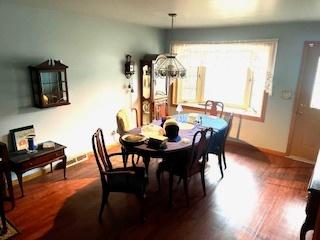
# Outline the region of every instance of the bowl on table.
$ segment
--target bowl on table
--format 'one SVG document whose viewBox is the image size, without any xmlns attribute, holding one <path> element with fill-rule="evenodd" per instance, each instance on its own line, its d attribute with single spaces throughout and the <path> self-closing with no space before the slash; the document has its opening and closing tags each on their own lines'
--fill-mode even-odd
<svg viewBox="0 0 320 240">
<path fill-rule="evenodd" d="M 126 134 L 122 136 L 121 139 L 124 144 L 130 146 L 135 146 L 143 144 L 146 139 L 147 139 L 146 136 L 145 136 L 141 134 Z"/>
</svg>

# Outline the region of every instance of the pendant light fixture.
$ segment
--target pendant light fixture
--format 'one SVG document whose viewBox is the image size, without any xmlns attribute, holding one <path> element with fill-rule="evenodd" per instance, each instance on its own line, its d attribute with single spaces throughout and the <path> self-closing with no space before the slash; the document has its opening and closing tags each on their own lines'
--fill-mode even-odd
<svg viewBox="0 0 320 240">
<path fill-rule="evenodd" d="M 172 53 L 172 46 L 171 42 L 173 38 L 173 28 L 174 18 L 178 15 L 175 13 L 171 13 L 167 14 L 171 17 L 171 29 L 170 50 L 170 54 L 160 55 L 162 57 L 159 57 L 155 64 L 155 72 L 156 76 L 172 78 L 171 79 L 181 78 L 185 77 L 186 73 L 186 70 L 181 63 L 177 60 L 176 55 Z"/>
</svg>

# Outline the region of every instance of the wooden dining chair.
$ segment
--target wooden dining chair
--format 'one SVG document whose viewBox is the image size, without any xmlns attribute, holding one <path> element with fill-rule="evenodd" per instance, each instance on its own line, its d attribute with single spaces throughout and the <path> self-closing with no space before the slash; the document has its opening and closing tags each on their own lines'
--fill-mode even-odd
<svg viewBox="0 0 320 240">
<path fill-rule="evenodd" d="M 117 124 L 117 131 L 120 136 L 122 136 L 127 133 L 134 128 L 138 127 L 138 113 L 136 108 L 130 108 L 132 109 L 123 108 L 118 111 L 116 116 Z"/>
<path fill-rule="evenodd" d="M 134 128 L 138 127 L 139 126 L 138 121 L 138 113 L 136 108 L 126 109 L 128 108 L 124 108 L 119 110 L 116 116 L 117 126 L 117 131 L 120 136 L 120 137 L 127 133 Z M 122 151 L 124 154 L 125 159 L 123 159 L 125 166 L 127 163 L 127 156 L 132 153 L 127 153 L 123 147 L 122 150 Z M 138 155 L 136 163 L 140 162 L 139 161 L 139 155 Z M 134 158 L 134 154 L 132 154 L 132 161 Z"/>
<path fill-rule="evenodd" d="M 119 156 L 123 156 L 123 153 L 116 153 L 108 154 L 106 149 L 102 130 L 98 129 L 92 136 L 92 145 L 97 165 L 99 170 L 102 188 L 102 198 L 101 205 L 99 213 L 99 221 L 102 222 L 102 215 L 105 205 L 108 201 L 108 197 L 111 192 L 121 192 L 128 193 L 136 195 L 140 202 L 140 217 L 141 221 L 144 221 L 144 198 L 146 182 L 145 173 L 145 167 L 138 167 L 134 165 L 134 163 L 132 167 L 125 167 L 114 168 L 111 160 L 114 157 Z"/>
<path fill-rule="evenodd" d="M 205 114 L 211 114 L 209 115 L 219 116 L 221 119 L 224 109 L 224 104 L 221 102 L 209 100 L 207 100 L 205 104 Z"/>
<path fill-rule="evenodd" d="M 172 199 L 173 177 L 174 175 L 180 177 L 183 181 L 184 189 L 186 197 L 187 204 L 189 207 L 188 178 L 200 172 L 201 176 L 202 186 L 204 195 L 206 195 L 205 180 L 205 176 L 204 176 L 207 153 L 208 147 L 213 134 L 212 128 L 206 128 L 208 129 L 203 129 L 196 132 L 193 137 L 191 150 L 177 153 L 165 159 L 159 163 L 158 168 L 156 172 L 158 182 L 159 190 L 161 186 L 160 179 L 162 172 L 169 172 L 169 206 L 172 206 Z"/>
<path fill-rule="evenodd" d="M 15 206 L 15 200 L 14 196 L 12 180 L 11 171 L 11 164 L 9 158 L 8 149 L 6 144 L 2 142 L 0 142 L 0 158 L 2 159 L 0 163 L 0 175 L 1 173 L 0 179 L 0 183 L 3 184 L 5 192 L 7 190 L 8 194 L 8 196 L 6 196 L 7 194 L 5 193 L 5 198 L 11 201 L 11 208 L 13 209 Z"/>
<path fill-rule="evenodd" d="M 225 114 L 224 118 L 227 123 L 227 127 L 224 129 L 221 135 L 218 133 L 214 135 L 212 142 L 209 148 L 208 149 L 208 154 L 214 154 L 218 156 L 218 162 L 221 174 L 222 179 L 224 176 L 222 164 L 222 159 L 224 164 L 224 169 L 228 168 L 227 167 L 226 164 L 225 149 L 226 141 L 232 126 L 233 117 L 233 113 L 228 113 L 226 114 Z"/>
</svg>

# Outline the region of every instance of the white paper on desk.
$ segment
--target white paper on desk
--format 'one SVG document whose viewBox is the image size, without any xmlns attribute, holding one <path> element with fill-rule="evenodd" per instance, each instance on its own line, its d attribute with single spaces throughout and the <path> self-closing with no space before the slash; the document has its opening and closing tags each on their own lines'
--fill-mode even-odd
<svg viewBox="0 0 320 240">
<path fill-rule="evenodd" d="M 49 142 L 44 142 L 43 144 L 43 148 L 54 148 L 55 147 L 55 143 L 51 141 L 47 141 Z"/>
</svg>

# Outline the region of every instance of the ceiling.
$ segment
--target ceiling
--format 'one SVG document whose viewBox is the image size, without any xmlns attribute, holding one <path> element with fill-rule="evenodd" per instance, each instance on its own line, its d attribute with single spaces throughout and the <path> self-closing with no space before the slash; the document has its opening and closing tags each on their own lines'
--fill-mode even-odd
<svg viewBox="0 0 320 240">
<path fill-rule="evenodd" d="M 173 12 L 178 14 L 174 24 L 175 27 L 183 28 L 190 27 L 214 27 L 223 26 L 246 25 L 281 22 L 320 21 L 320 0 L 157 0 L 159 1 L 151 0 L 1 0 L 10 3 L 21 4 L 36 8 L 62 11 L 66 13 L 72 13 L 118 20 L 132 23 L 164 28 L 169 28 L 171 23 L 168 13 Z"/>
</svg>

